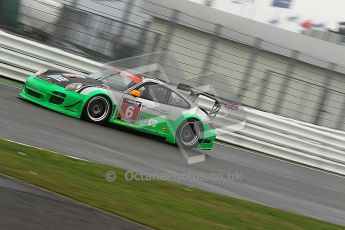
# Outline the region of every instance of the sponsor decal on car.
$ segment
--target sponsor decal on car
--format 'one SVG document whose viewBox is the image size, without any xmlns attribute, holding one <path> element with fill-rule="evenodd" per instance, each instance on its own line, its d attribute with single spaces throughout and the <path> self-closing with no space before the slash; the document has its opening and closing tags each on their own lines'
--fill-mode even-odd
<svg viewBox="0 0 345 230">
<path fill-rule="evenodd" d="M 140 117 L 138 120 L 137 124 L 141 126 L 147 126 L 156 127 L 158 122 L 156 119 L 150 118 Z"/>
<path fill-rule="evenodd" d="M 46 78 L 49 79 L 53 79 L 59 82 L 66 81 L 70 81 L 68 79 L 60 75 L 50 75 Z"/>
<path fill-rule="evenodd" d="M 80 74 L 70 73 L 65 73 L 62 75 L 70 78 L 84 78 L 86 77 Z"/>
</svg>

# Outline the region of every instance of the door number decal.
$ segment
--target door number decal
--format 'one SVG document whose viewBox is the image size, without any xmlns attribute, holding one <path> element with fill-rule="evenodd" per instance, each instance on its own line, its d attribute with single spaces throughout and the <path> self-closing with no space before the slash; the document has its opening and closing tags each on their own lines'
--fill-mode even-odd
<svg viewBox="0 0 345 230">
<path fill-rule="evenodd" d="M 140 102 L 126 98 L 124 98 L 122 102 L 121 108 L 120 115 L 121 120 L 132 123 L 134 123 L 137 119 L 141 109 L 141 102 Z"/>
</svg>

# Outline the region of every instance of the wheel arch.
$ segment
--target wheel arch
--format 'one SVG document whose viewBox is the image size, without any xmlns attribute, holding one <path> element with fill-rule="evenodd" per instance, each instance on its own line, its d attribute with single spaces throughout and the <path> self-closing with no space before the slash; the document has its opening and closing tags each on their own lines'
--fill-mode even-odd
<svg viewBox="0 0 345 230">
<path fill-rule="evenodd" d="M 176 136 L 178 128 L 180 127 L 183 122 L 188 121 L 194 120 L 199 121 L 202 125 L 201 129 L 202 127 L 203 131 L 205 128 L 201 118 L 196 114 L 183 114 L 176 120 L 175 120 L 171 126 L 170 134 L 171 135 L 167 136 L 166 141 L 170 143 L 176 144 Z"/>
<path fill-rule="evenodd" d="M 81 119 L 84 115 L 83 112 L 88 103 L 93 97 L 98 96 L 102 96 L 106 98 L 110 103 L 111 107 L 110 116 L 112 116 L 114 112 L 116 107 L 113 100 L 112 100 L 110 95 L 105 91 L 101 90 L 94 90 L 96 91 L 91 91 L 91 92 L 85 95 L 82 106 Z"/>
<path fill-rule="evenodd" d="M 194 114 L 185 114 L 181 116 L 178 120 L 177 126 L 176 127 L 176 131 L 177 129 L 183 122 L 188 121 L 193 121 L 191 120 L 197 121 L 201 123 L 203 123 L 201 118 L 198 115 Z M 202 128 L 204 128 L 203 126 Z"/>
</svg>

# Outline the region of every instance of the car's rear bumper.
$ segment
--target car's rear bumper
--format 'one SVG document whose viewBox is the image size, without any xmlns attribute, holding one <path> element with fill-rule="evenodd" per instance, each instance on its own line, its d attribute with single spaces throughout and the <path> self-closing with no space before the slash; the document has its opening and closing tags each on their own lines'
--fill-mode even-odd
<svg viewBox="0 0 345 230">
<path fill-rule="evenodd" d="M 209 124 L 204 124 L 203 138 L 201 139 L 199 144 L 197 147 L 197 149 L 204 150 L 211 150 L 215 142 L 217 133 L 216 129 L 211 128 Z"/>
<path fill-rule="evenodd" d="M 53 110 L 73 117 L 80 118 L 82 112 L 83 106 L 83 96 L 73 91 L 67 91 L 62 87 L 43 80 L 35 76 L 29 76 L 27 79 L 23 88 L 19 95 L 22 98 L 30 101 L 45 107 Z"/>
</svg>

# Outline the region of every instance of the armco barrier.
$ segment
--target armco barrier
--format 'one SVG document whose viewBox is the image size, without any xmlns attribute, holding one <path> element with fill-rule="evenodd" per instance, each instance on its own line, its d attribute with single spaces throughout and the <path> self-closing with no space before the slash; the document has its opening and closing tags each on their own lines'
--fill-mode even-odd
<svg viewBox="0 0 345 230">
<path fill-rule="evenodd" d="M 310 124 L 275 115 L 249 108 L 243 108 L 247 115 L 246 122 L 238 131 L 230 132 L 219 130 L 218 140 L 251 149 L 274 156 L 340 174 L 345 175 L 345 133 L 343 132 Z M 76 72 L 82 72 L 87 73 L 96 71 L 103 65 L 90 60 L 61 50 L 44 45 L 0 31 L 0 75 L 17 80 L 24 81 L 26 76 L 42 68 L 52 68 Z"/>
<path fill-rule="evenodd" d="M 50 67 L 76 72 L 93 72 L 98 70 L 102 64 L 67 52 L 38 43 L 33 41 L 10 34 L 0 30 L 0 61 L 6 65 L 15 67 L 12 71 L 16 72 L 17 79 L 18 78 L 26 77 L 17 69 L 22 69 L 31 72 L 37 71 L 39 69 Z M 11 77 L 2 68 L 1 72 L 4 76 Z"/>
</svg>

